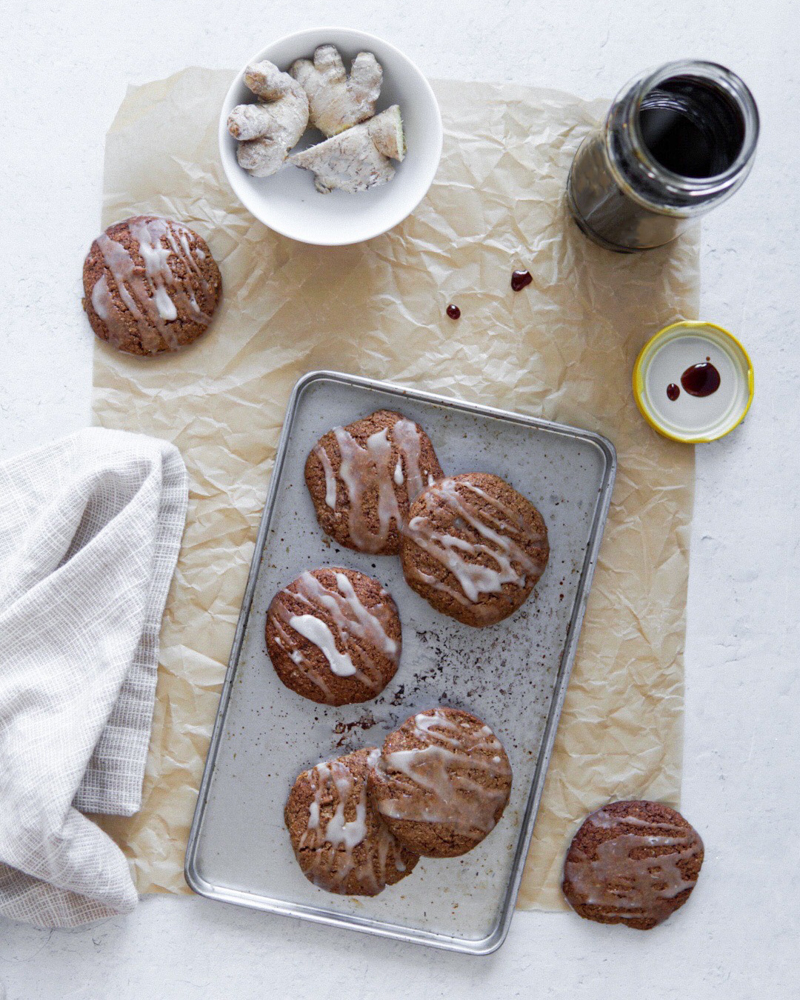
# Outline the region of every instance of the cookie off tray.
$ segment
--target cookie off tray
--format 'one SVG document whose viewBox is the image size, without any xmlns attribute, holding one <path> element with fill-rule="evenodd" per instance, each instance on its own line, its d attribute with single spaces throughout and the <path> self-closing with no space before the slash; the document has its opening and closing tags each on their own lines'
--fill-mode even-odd
<svg viewBox="0 0 800 1000">
<path fill-rule="evenodd" d="M 228 668 L 187 849 L 185 875 L 193 890 L 212 899 L 455 951 L 486 955 L 501 946 L 510 924 L 574 656 L 614 482 L 616 459 L 611 442 L 591 432 L 335 372 L 312 372 L 298 381 L 290 399 Z M 440 614 L 406 585 L 398 558 L 345 550 L 321 533 L 304 480 L 305 457 L 323 433 L 383 408 L 401 412 L 427 429 L 446 474 L 481 471 L 498 474 L 534 503 L 548 524 L 551 559 L 531 598 L 515 614 L 497 625 L 477 630 Z M 282 811 L 294 779 L 305 768 L 361 747 L 376 747 L 411 714 L 438 705 L 466 709 L 483 719 L 502 740 L 514 771 L 510 802 L 494 831 L 470 853 L 452 859 L 422 858 L 410 876 L 374 897 L 341 896 L 324 892 L 305 879 L 294 858 Z M 263 625 L 272 595 L 308 568 L 337 564 L 375 576 L 394 597 L 403 623 L 403 653 L 397 675 L 376 699 L 362 704 L 333 707 L 303 700 L 279 681 L 267 654 Z"/>
</svg>

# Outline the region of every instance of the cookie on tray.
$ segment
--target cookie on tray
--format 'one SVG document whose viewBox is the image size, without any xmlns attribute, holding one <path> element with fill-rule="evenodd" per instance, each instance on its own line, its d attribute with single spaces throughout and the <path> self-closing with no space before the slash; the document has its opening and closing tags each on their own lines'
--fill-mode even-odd
<svg viewBox="0 0 800 1000">
<path fill-rule="evenodd" d="M 498 476 L 487 473 L 468 473 L 442 479 L 425 489 L 412 504 L 401 545 L 402 567 L 407 583 L 438 611 L 468 625 L 479 627 L 495 624 L 515 612 L 529 596 L 544 570 L 549 557 L 547 530 L 542 516 L 533 504 Z"/>
<path fill-rule="evenodd" d="M 220 300 L 222 285 L 219 269 L 205 241 L 195 232 L 178 222 L 155 216 L 136 216 L 112 225 L 93 242 L 83 266 L 84 308 L 95 335 L 120 351 L 136 355 L 149 356 L 177 350 L 195 341 L 208 328 Z"/>
<path fill-rule="evenodd" d="M 326 433 L 312 449 L 305 464 L 305 479 L 322 530 L 344 547 L 374 554 L 397 554 L 400 546 L 400 534 L 412 502 L 424 488 L 443 475 L 429 437 L 418 424 L 396 412 L 380 410 L 344 427 L 337 427 Z"/>
<path fill-rule="evenodd" d="M 331 761 L 321 763 L 299 775 L 289 795 L 284 814 L 296 859 L 306 878 L 319 888 L 338 894 L 373 896 L 409 875 L 418 861 L 418 856 L 399 844 L 370 804 L 367 792 L 366 774 L 380 753 L 376 747 L 356 751 Z"/>
<path fill-rule="evenodd" d="M 451 857 L 464 854 L 479 844 L 497 824 L 509 799 L 512 781 L 511 767 L 503 746 L 488 726 L 472 714 L 452 708 L 438 707 L 414 715 L 386 738 L 380 755 L 369 773 L 369 794 L 377 811 L 396 838 L 413 852 L 430 857 Z"/>
<path fill-rule="evenodd" d="M 399 615 L 393 599 L 378 581 L 358 571 L 337 567 L 326 567 L 305 572 L 274 596 L 267 613 L 266 640 L 269 656 L 281 681 L 293 691 L 313 701 L 336 706 L 367 701 L 376 697 L 392 679 L 398 667 L 401 651 L 401 627 Z"/>
<path fill-rule="evenodd" d="M 620 801 L 611 803 L 589 815 L 573 838 L 565 860 L 562 889 L 566 899 L 580 916 L 600 923 L 613 924 L 621 923 L 632 928 L 644 930 L 655 927 L 686 903 L 696 883 L 704 859 L 704 847 L 699 835 L 680 813 L 662 803 L 647 801 Z"/>
</svg>

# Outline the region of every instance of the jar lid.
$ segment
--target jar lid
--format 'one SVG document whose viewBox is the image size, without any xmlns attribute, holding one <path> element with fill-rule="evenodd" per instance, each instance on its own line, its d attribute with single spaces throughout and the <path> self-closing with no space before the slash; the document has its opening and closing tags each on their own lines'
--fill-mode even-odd
<svg viewBox="0 0 800 1000">
<path fill-rule="evenodd" d="M 633 370 L 633 391 L 640 412 L 653 429 L 673 440 L 686 443 L 705 443 L 721 438 L 740 424 L 748 412 L 754 393 L 754 376 L 751 361 L 744 347 L 732 334 L 715 324 L 693 321 L 683 321 L 666 327 L 654 335 L 641 350 Z"/>
</svg>

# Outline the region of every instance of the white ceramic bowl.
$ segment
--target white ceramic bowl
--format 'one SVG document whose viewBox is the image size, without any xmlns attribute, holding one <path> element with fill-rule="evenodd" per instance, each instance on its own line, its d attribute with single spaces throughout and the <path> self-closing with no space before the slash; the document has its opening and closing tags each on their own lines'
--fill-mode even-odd
<svg viewBox="0 0 800 1000">
<path fill-rule="evenodd" d="M 238 199 L 258 219 L 277 233 L 305 243 L 328 246 L 354 244 L 381 235 L 401 222 L 415 209 L 430 187 L 439 164 L 443 138 L 441 116 L 434 92 L 418 68 L 393 46 L 369 34 L 345 28 L 321 28 L 302 31 L 275 41 L 255 54 L 246 65 L 267 59 L 286 72 L 297 58 L 310 58 L 318 45 L 333 44 L 339 49 L 347 67 L 359 51 L 372 51 L 383 68 L 384 78 L 376 113 L 396 103 L 400 106 L 409 151 L 402 163 L 395 163 L 396 175 L 388 184 L 355 194 L 337 191 L 322 195 L 315 190 L 313 173 L 288 165 L 272 177 L 254 178 L 239 166 L 236 159 L 237 142 L 228 134 L 227 119 L 232 107 L 256 100 L 243 82 L 244 66 L 225 97 L 219 123 L 219 141 L 222 163 L 229 182 Z M 310 129 L 294 149 L 303 149 L 325 137 Z"/>
</svg>

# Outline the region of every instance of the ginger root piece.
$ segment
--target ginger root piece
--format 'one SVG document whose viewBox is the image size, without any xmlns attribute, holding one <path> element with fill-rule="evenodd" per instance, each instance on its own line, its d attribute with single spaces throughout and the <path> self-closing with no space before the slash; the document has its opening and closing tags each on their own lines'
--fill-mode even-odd
<svg viewBox="0 0 800 1000">
<path fill-rule="evenodd" d="M 394 105 L 367 122 L 370 135 L 377 149 L 384 155 L 400 162 L 404 159 L 406 152 L 405 136 L 399 106 Z"/>
<path fill-rule="evenodd" d="M 405 155 L 405 142 L 399 106 L 395 105 L 375 117 L 292 156 L 290 163 L 315 173 L 315 187 L 322 193 L 328 193 L 334 189 L 357 193 L 388 182 L 396 174 L 390 158 L 401 161 Z"/>
<path fill-rule="evenodd" d="M 368 52 L 360 52 L 352 62 L 349 78 L 345 70 L 340 53 L 333 45 L 322 45 L 315 50 L 313 60 L 303 59 L 295 61 L 288 72 L 302 85 L 308 97 L 310 113 L 309 123 L 329 138 L 355 125 L 372 117 L 382 84 L 383 72 L 374 55 Z"/>
<path fill-rule="evenodd" d="M 239 105 L 232 110 L 228 119 L 228 130 L 233 137 L 239 140 L 237 155 L 238 164 L 254 176 L 263 177 L 276 173 L 285 163 L 291 150 L 305 131 L 309 116 L 308 100 L 305 91 L 289 74 L 281 72 L 274 64 L 266 60 L 248 67 L 244 75 L 245 85 L 261 99 L 258 103 Z"/>
</svg>

